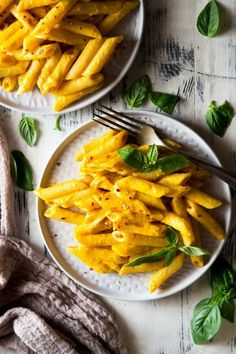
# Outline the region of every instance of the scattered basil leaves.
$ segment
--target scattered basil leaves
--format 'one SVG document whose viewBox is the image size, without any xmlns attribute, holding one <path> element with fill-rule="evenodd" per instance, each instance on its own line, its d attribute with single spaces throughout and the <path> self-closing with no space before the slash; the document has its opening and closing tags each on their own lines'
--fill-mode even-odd
<svg viewBox="0 0 236 354">
<path fill-rule="evenodd" d="M 151 91 L 149 95 L 151 102 L 157 107 L 164 112 L 168 114 L 172 114 L 177 103 L 179 102 L 180 98 L 180 97 L 176 95 L 159 92 L 157 92 Z"/>
<path fill-rule="evenodd" d="M 193 312 L 193 315 L 191 320 L 191 324 L 192 336 L 195 344 L 203 344 L 209 341 L 218 331 L 221 325 L 221 315 L 220 310 L 218 305 L 214 303 L 211 298 L 202 300 L 200 303 L 198 303 Z"/>
<path fill-rule="evenodd" d="M 26 191 L 30 191 L 34 190 L 33 179 L 33 174 L 32 169 L 28 161 L 25 156 L 21 151 L 15 150 L 10 153 L 14 162 L 14 166 L 16 171 L 16 185 L 20 188 Z"/>
<path fill-rule="evenodd" d="M 166 267 L 170 265 L 175 257 L 177 253 L 177 248 L 175 247 L 171 247 L 167 253 L 165 257 L 165 265 Z"/>
<path fill-rule="evenodd" d="M 61 115 L 57 115 L 54 128 L 55 131 L 61 131 L 61 125 L 60 127 L 61 119 Z"/>
<path fill-rule="evenodd" d="M 167 240 L 171 246 L 176 246 L 178 243 L 179 239 L 178 234 L 172 227 L 168 227 L 168 228 L 165 233 L 165 236 Z"/>
<path fill-rule="evenodd" d="M 203 344 L 210 340 L 219 330 L 221 323 L 221 317 L 233 323 L 234 321 L 235 305 L 233 300 L 236 298 L 236 273 L 228 263 L 223 259 L 219 258 L 213 265 L 210 271 L 210 284 L 212 292 L 212 297 L 201 301 L 194 309 L 191 321 L 191 330 L 193 339 L 196 344 Z"/>
<path fill-rule="evenodd" d="M 220 25 L 220 16 L 217 1 L 213 0 L 210 0 L 205 7 L 201 12 L 198 17 L 197 22 L 197 27 L 199 32 L 203 35 L 209 37 L 214 37 L 217 33 L 219 29 Z"/>
<path fill-rule="evenodd" d="M 33 118 L 28 116 L 23 116 L 19 123 L 19 131 L 22 137 L 28 145 L 32 147 L 33 146 L 35 145 L 37 141 L 38 135 L 37 121 Z"/>
<path fill-rule="evenodd" d="M 223 137 L 225 133 L 231 122 L 234 115 L 234 111 L 228 101 L 226 101 L 222 104 L 220 106 L 216 106 L 215 102 L 214 101 L 210 103 L 208 110 L 205 116 L 208 127 L 210 128 L 213 133 L 221 137 Z"/>
<path fill-rule="evenodd" d="M 151 90 L 151 83 L 150 79 L 148 75 L 143 75 L 133 82 L 132 84 L 124 94 L 123 97 L 127 103 L 130 108 L 138 108 L 143 105 L 145 101 L 148 97 L 148 95 Z"/>
</svg>

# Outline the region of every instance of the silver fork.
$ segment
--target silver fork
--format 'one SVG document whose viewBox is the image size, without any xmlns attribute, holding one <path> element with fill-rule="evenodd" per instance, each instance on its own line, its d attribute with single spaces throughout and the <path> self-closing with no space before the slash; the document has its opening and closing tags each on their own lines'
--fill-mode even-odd
<svg viewBox="0 0 236 354">
<path fill-rule="evenodd" d="M 236 189 L 236 173 L 231 172 L 207 162 L 200 159 L 190 154 L 180 150 L 171 148 L 164 143 L 158 135 L 156 131 L 150 126 L 144 123 L 133 117 L 129 117 L 128 115 L 105 106 L 100 104 L 98 108 L 93 113 L 93 120 L 100 124 L 117 131 L 125 130 L 128 132 L 129 136 L 133 138 L 138 144 L 142 145 L 146 144 L 150 145 L 155 144 L 159 146 L 163 147 L 175 153 L 183 154 L 191 160 L 207 170 L 214 174 L 228 184 L 233 188 Z"/>
</svg>

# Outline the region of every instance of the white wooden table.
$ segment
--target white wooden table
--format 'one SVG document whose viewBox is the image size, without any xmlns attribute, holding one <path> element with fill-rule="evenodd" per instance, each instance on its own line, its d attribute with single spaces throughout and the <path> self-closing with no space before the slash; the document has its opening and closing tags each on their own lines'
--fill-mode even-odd
<svg viewBox="0 0 236 354">
<path fill-rule="evenodd" d="M 154 89 L 166 92 L 174 93 L 178 92 L 182 98 L 174 113 L 177 118 L 193 128 L 214 148 L 224 163 L 226 167 L 236 171 L 236 141 L 235 137 L 236 123 L 234 119 L 229 130 L 223 139 L 213 136 L 206 126 L 204 118 L 204 114 L 210 101 L 214 99 L 220 103 L 227 99 L 236 107 L 236 0 L 227 0 L 221 1 L 225 20 L 224 32 L 213 39 L 204 38 L 196 30 L 195 24 L 197 15 L 207 2 L 202 0 L 144 0 L 146 4 L 146 22 L 143 42 L 138 56 L 128 75 L 116 89 L 102 100 L 103 103 L 111 104 L 116 108 L 125 108 L 119 93 L 139 75 L 146 73 L 150 75 Z M 210 294 L 207 277 L 205 276 L 183 292 L 164 300 L 142 303 L 119 302 L 105 299 L 117 315 L 117 319 L 129 345 L 131 354 L 180 354 L 187 353 L 195 354 L 236 353 L 236 324 L 232 325 L 224 320 L 221 330 L 212 343 L 201 346 L 194 345 L 191 338 L 189 321 L 195 304 Z M 3 127 L 8 139 L 11 149 L 18 149 L 24 152 L 33 166 L 35 177 L 35 182 L 38 183 L 40 175 L 48 158 L 62 138 L 75 129 L 83 122 L 91 118 L 91 106 L 86 109 L 69 114 L 62 117 L 62 132 L 53 131 L 55 116 L 34 116 L 38 121 L 41 134 L 37 147 L 29 148 L 19 136 L 18 125 L 21 114 L 1 108 L 0 113 L 0 123 Z M 31 193 L 25 193 L 20 190 L 16 190 L 15 195 L 18 231 L 38 252 L 44 253 L 45 249 L 40 234 L 35 211 L 35 196 Z M 236 249 L 236 243 L 230 237 L 224 250 L 224 254 L 235 261 Z M 0 349 L 0 354 L 11 353 Z M 146 109 L 154 109 L 150 104 Z"/>
</svg>

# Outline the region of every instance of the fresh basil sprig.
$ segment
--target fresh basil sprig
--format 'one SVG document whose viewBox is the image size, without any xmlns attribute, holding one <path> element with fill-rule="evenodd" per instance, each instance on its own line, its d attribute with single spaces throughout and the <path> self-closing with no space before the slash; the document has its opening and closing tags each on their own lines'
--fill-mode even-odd
<svg viewBox="0 0 236 354">
<path fill-rule="evenodd" d="M 218 259 L 211 268 L 210 273 L 210 284 L 212 292 L 212 297 L 203 300 L 197 304 L 193 312 L 191 323 L 192 338 L 196 344 L 202 344 L 208 342 L 219 331 L 221 324 L 221 317 L 231 322 L 234 322 L 234 316 L 235 308 L 234 299 L 236 299 L 236 273 L 226 261 L 222 259 Z"/>
<path fill-rule="evenodd" d="M 148 255 L 139 257 L 132 261 L 126 264 L 126 267 L 131 267 L 140 265 L 146 263 L 152 263 L 157 262 L 164 259 L 165 261 L 165 266 L 169 266 L 175 257 L 178 251 L 180 251 L 188 255 L 192 256 L 192 255 L 196 256 L 207 255 L 209 254 L 209 252 L 203 249 L 197 247 L 187 246 L 179 246 L 179 239 L 178 232 L 169 226 L 166 231 L 165 236 L 169 244 L 169 246 L 165 248 L 164 248 L 158 252 Z"/>
<path fill-rule="evenodd" d="M 197 27 L 199 32 L 203 35 L 211 38 L 212 37 L 216 35 L 219 29 L 220 25 L 220 18 L 218 6 L 217 2 L 214 0 L 212 0 L 208 2 L 208 3 L 198 16 L 197 23 Z"/>
<path fill-rule="evenodd" d="M 234 111 L 228 101 L 226 101 L 222 104 L 220 106 L 216 106 L 215 102 L 214 101 L 210 103 L 208 110 L 205 116 L 207 124 L 213 133 L 221 137 L 223 137 L 225 133 L 231 122 L 234 115 Z"/>
<path fill-rule="evenodd" d="M 13 160 L 14 171 L 15 175 L 15 182 L 18 187 L 26 191 L 30 191 L 34 190 L 33 179 L 33 174 L 32 169 L 28 161 L 25 156 L 21 151 L 15 150 L 11 152 L 11 156 Z"/>
<path fill-rule="evenodd" d="M 27 116 L 23 116 L 19 123 L 19 130 L 22 137 L 28 145 L 32 147 L 33 146 L 36 144 L 38 136 L 38 131 L 37 122 L 34 118 Z"/>
<path fill-rule="evenodd" d="M 129 146 L 122 148 L 117 151 L 122 160 L 128 165 L 133 168 L 141 172 L 153 170 L 159 170 L 163 172 L 174 172 L 180 169 L 188 163 L 188 159 L 184 156 L 179 154 L 175 154 L 162 158 L 158 158 L 158 146 L 154 144 L 150 146 L 146 155 L 137 149 L 133 147 Z"/>
<path fill-rule="evenodd" d="M 175 107 L 178 102 L 179 102 L 180 98 L 181 97 L 171 94 L 163 93 L 159 92 L 155 92 L 153 91 L 152 93 L 151 91 L 149 96 L 152 103 L 157 107 L 166 113 L 171 114 L 172 114 Z"/>
<path fill-rule="evenodd" d="M 124 94 L 123 96 L 125 100 L 130 108 L 138 108 L 142 106 L 147 98 L 148 98 L 148 95 L 151 90 L 151 84 L 150 79 L 148 75 L 143 75 L 133 82 L 132 84 Z"/>
</svg>

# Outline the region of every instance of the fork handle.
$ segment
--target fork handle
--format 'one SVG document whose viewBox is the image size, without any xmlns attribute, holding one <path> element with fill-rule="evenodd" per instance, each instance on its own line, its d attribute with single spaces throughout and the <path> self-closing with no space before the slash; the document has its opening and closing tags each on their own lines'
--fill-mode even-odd
<svg viewBox="0 0 236 354">
<path fill-rule="evenodd" d="M 201 160 L 188 154 L 189 153 L 182 152 L 187 158 L 188 157 L 195 162 L 218 177 L 233 188 L 234 189 L 236 189 L 236 173 L 226 170 L 220 167 L 215 166 L 210 163 Z M 181 152 L 180 150 L 179 153 L 181 153 Z"/>
</svg>

